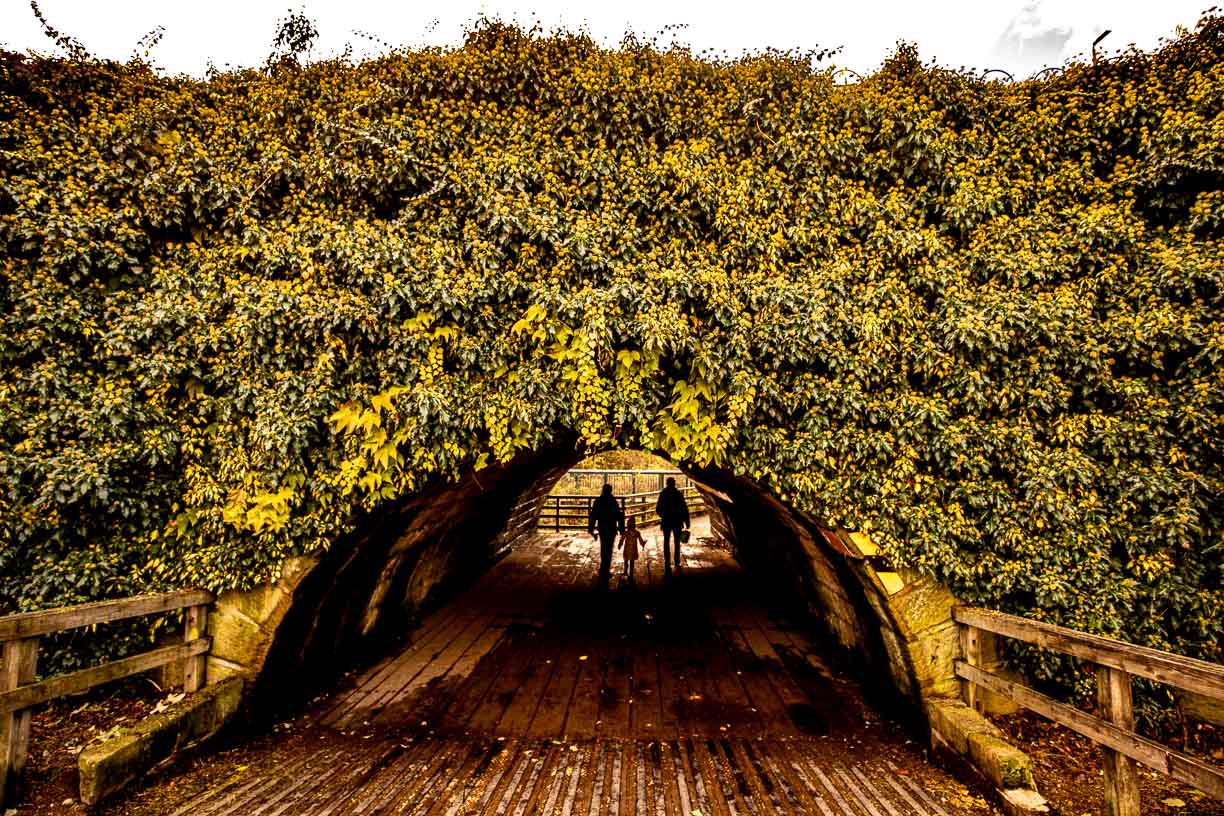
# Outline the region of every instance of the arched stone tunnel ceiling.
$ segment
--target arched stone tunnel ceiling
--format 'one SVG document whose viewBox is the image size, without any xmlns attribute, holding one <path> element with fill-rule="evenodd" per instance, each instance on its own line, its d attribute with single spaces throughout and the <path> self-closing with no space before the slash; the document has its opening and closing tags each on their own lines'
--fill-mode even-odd
<svg viewBox="0 0 1224 816">
<path fill-rule="evenodd" d="M 213 623 L 215 645 L 209 668 L 214 677 L 237 672 L 253 677 L 256 696 L 291 703 L 283 694 L 287 684 L 311 693 L 343 670 L 385 652 L 402 639 L 422 612 L 442 604 L 527 536 L 533 535 L 543 499 L 581 456 L 572 451 L 546 450 L 523 456 L 391 504 L 362 519 L 351 536 L 324 553 L 289 562 L 279 583 L 253 592 L 228 593 L 220 598 Z M 822 528 L 815 520 L 788 507 L 750 481 L 715 467 L 688 470 L 740 563 L 772 585 L 795 621 L 821 632 L 882 702 L 907 701 L 901 709 L 919 720 L 922 697 L 950 691 L 951 626 L 937 615 L 922 627 L 935 630 L 937 671 L 927 669 L 931 638 L 917 637 L 870 565 L 847 547 L 850 542 Z M 923 592 L 935 591 L 946 619 L 951 598 L 919 580 Z"/>
</svg>

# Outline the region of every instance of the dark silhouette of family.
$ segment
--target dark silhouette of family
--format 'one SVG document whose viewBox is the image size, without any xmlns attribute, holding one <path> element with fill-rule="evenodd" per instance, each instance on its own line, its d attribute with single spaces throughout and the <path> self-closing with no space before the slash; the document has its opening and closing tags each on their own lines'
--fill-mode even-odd
<svg viewBox="0 0 1224 816">
<path fill-rule="evenodd" d="M 630 518 L 626 525 L 625 514 L 610 484 L 605 484 L 601 494 L 591 505 L 588 516 L 588 531 L 593 537 L 598 536 L 601 546 L 599 577 L 606 581 L 610 576 L 612 556 L 617 534 L 621 535 L 620 547 L 624 561 L 624 573 L 631 582 L 634 578 L 634 564 L 645 542 L 636 525 L 636 519 Z M 681 569 L 681 542 L 688 539 L 686 531 L 690 526 L 690 517 L 687 503 L 674 478 L 668 478 L 665 487 L 658 496 L 655 511 L 660 520 L 662 534 L 665 577 L 670 577 L 672 570 L 672 547 L 674 543 L 674 567 L 678 573 Z"/>
</svg>

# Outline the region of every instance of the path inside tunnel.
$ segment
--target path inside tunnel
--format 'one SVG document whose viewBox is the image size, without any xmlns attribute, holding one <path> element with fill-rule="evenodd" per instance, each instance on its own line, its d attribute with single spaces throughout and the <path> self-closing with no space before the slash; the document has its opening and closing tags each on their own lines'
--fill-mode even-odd
<svg viewBox="0 0 1224 816">
<path fill-rule="evenodd" d="M 768 595 L 709 534 L 708 523 L 697 519 L 680 573 L 665 581 L 657 530 L 645 529 L 646 544 L 633 583 L 620 574 L 619 553 L 608 585 L 597 580 L 598 545 L 582 533 L 544 533 L 517 548 L 453 601 L 425 618 L 405 646 L 314 701 L 306 712 L 268 734 L 204 760 L 136 793 L 116 814 L 173 813 L 179 816 L 282 814 L 737 814 L 810 813 L 873 816 L 994 813 L 981 798 L 931 764 L 911 736 L 867 706 L 856 684 L 830 666 L 818 645 L 771 610 Z"/>
</svg>

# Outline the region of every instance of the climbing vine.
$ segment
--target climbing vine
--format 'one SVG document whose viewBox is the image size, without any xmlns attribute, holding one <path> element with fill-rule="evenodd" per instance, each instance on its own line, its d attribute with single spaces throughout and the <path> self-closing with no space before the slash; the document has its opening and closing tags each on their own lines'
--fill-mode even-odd
<svg viewBox="0 0 1224 816">
<path fill-rule="evenodd" d="M 938 576 L 965 599 L 1219 661 L 1222 657 L 1222 433 L 1221 227 L 1224 215 L 1224 20 L 1210 18 L 1153 54 L 1130 52 L 1042 80 L 999 85 L 926 64 L 903 46 L 872 77 L 844 86 L 818 60 L 778 53 L 721 64 L 632 42 L 608 51 L 583 38 L 483 24 L 456 50 L 405 51 L 359 64 L 283 60 L 202 80 L 155 75 L 146 64 L 1 55 L 0 68 L 0 612 L 180 586 L 245 587 L 273 578 L 284 557 L 330 545 L 362 510 L 536 449 L 644 447 L 684 465 L 721 466 L 829 523 L 867 527 L 898 564 Z"/>
</svg>

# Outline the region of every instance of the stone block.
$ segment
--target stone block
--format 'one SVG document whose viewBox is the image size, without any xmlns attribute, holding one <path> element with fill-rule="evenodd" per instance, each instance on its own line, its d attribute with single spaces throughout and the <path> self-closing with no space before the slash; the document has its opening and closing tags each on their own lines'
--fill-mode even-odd
<svg viewBox="0 0 1224 816">
<path fill-rule="evenodd" d="M 928 577 L 907 571 L 900 573 L 906 584 L 905 588 L 891 598 L 890 603 L 896 617 L 911 633 L 918 633 L 931 628 L 948 624 L 952 621 L 951 612 L 952 608 L 957 602 L 951 592 Z"/>
<path fill-rule="evenodd" d="M 304 555 L 300 556 L 293 556 L 286 559 L 281 568 L 281 575 L 280 586 L 288 592 L 294 591 L 303 578 L 318 565 L 320 558 L 316 555 Z"/>
<path fill-rule="evenodd" d="M 1026 788 L 1030 789 L 1035 787 L 1031 759 L 1024 753 L 1007 742 L 999 735 L 979 731 L 968 735 L 968 758 L 975 768 L 997 787 L 1004 790 L 1019 788 Z"/>
<path fill-rule="evenodd" d="M 937 747 L 943 747 L 965 760 L 997 788 L 1001 798 L 1012 803 L 1003 807 L 1007 813 L 1028 814 L 1047 812 L 1044 799 L 1036 792 L 1031 759 L 1023 752 L 1006 742 L 1001 731 L 984 717 L 957 699 L 933 699 L 927 701 L 928 718 L 932 731 L 932 743 Z"/>
<path fill-rule="evenodd" d="M 953 662 L 959 655 L 959 634 L 956 625 L 950 621 L 944 626 L 931 628 L 911 636 L 907 642 L 916 679 L 924 696 L 953 696 L 959 693 L 960 685 L 955 675 Z"/>
<path fill-rule="evenodd" d="M 270 641 L 270 636 L 266 634 L 259 624 L 235 606 L 218 601 L 209 617 L 209 632 L 212 639 L 211 654 L 231 662 L 253 667 L 261 664 L 263 655 Z"/>
<path fill-rule="evenodd" d="M 245 680 L 251 676 L 251 672 L 244 666 L 210 655 L 206 659 L 206 685 L 211 686 L 233 677 L 239 677 Z"/>
<path fill-rule="evenodd" d="M 892 630 L 886 629 L 880 629 L 880 634 L 893 683 L 897 688 L 898 692 L 907 697 L 912 697 L 916 695 L 913 678 L 906 655 L 901 644 Z"/>
<path fill-rule="evenodd" d="M 241 702 L 244 683 L 240 678 L 233 678 L 188 696 L 167 710 L 146 718 L 139 724 L 81 753 L 78 759 L 81 801 L 88 805 L 94 804 L 178 753 L 217 733 L 235 714 Z"/>
<path fill-rule="evenodd" d="M 982 716 L 957 699 L 929 699 L 927 703 L 928 719 L 932 728 L 955 753 L 967 758 L 969 754 L 969 737 L 974 734 L 986 734 L 1002 739 L 1002 732 Z"/>
<path fill-rule="evenodd" d="M 227 591 L 222 593 L 217 601 L 216 607 L 225 607 L 241 614 L 257 624 L 261 624 L 274 617 L 278 620 L 290 601 L 289 596 L 276 585 L 263 585 L 253 589 L 242 591 Z"/>
</svg>

